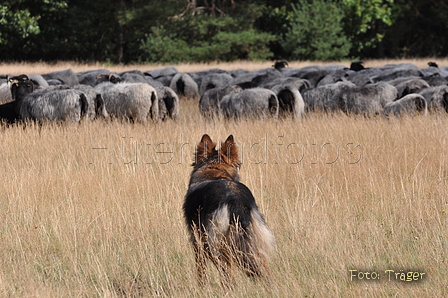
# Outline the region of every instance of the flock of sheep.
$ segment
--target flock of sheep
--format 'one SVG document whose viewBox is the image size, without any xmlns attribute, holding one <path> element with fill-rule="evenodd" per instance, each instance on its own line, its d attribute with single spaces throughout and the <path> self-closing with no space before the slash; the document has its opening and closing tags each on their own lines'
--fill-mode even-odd
<svg viewBox="0 0 448 298">
<path fill-rule="evenodd" d="M 198 72 L 183 73 L 171 66 L 144 72 L 137 70 L 114 74 L 105 68 L 76 73 L 69 69 L 41 75 L 33 74 L 15 76 L 7 75 L 0 76 L 0 120 L 7 123 L 30 120 L 45 121 L 71 121 L 78 122 L 82 119 L 106 118 L 110 117 L 143 123 L 179 117 L 179 99 L 199 100 L 199 111 L 203 117 L 245 118 L 249 117 L 266 118 L 299 118 L 311 112 L 343 112 L 348 114 L 397 116 L 405 114 L 426 114 L 430 111 L 448 112 L 448 67 L 439 67 L 433 62 L 428 63 L 428 68 L 420 69 L 412 64 L 394 64 L 365 69 L 362 62 L 353 62 L 349 68 L 339 65 L 315 65 L 299 68 L 288 67 L 288 62 L 278 61 L 272 67 L 253 71 L 238 69 L 230 71 L 211 69 Z"/>
</svg>

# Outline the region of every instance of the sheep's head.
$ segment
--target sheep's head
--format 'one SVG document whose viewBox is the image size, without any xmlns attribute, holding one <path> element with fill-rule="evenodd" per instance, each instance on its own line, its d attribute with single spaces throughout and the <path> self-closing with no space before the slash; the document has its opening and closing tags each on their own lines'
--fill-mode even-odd
<svg viewBox="0 0 448 298">
<path fill-rule="evenodd" d="M 118 76 L 113 74 L 109 74 L 101 73 L 96 78 L 96 85 L 105 82 L 110 82 L 115 84 L 122 81 L 122 79 Z"/>
<path fill-rule="evenodd" d="M 18 81 L 13 83 L 10 88 L 13 100 L 18 101 L 28 94 L 33 92 L 34 90 L 34 84 L 29 80 L 25 80 L 23 81 Z"/>
<path fill-rule="evenodd" d="M 276 61 L 273 66 L 275 69 L 280 70 L 288 66 L 289 66 L 288 63 L 289 62 L 283 61 Z"/>
<path fill-rule="evenodd" d="M 22 74 L 18 76 L 7 77 L 7 81 L 10 86 L 11 86 L 16 83 L 20 82 L 24 82 L 29 81 L 29 77 L 27 75 L 23 74 Z"/>
</svg>

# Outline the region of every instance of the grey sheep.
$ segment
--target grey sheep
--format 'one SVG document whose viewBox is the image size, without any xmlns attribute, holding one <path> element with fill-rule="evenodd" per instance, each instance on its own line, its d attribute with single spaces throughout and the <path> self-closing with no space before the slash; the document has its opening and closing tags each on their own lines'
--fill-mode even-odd
<svg viewBox="0 0 448 298">
<path fill-rule="evenodd" d="M 431 112 L 439 112 L 443 111 L 448 113 L 448 86 L 444 85 L 440 86 L 430 87 L 425 89 L 418 93 L 421 95 L 426 99 L 428 106 L 428 110 Z"/>
<path fill-rule="evenodd" d="M 285 77 L 280 71 L 274 68 L 265 68 L 260 70 L 252 71 L 238 76 L 228 83 L 231 85 L 238 85 L 244 89 L 260 87 L 273 80 L 281 77 Z"/>
<path fill-rule="evenodd" d="M 172 66 L 168 66 L 163 68 L 149 71 L 147 71 L 143 74 L 148 77 L 151 78 L 155 81 L 159 82 L 163 85 L 169 87 L 172 80 L 175 75 L 179 72 L 176 67 Z"/>
<path fill-rule="evenodd" d="M 299 78 L 304 79 L 310 82 L 311 86 L 312 87 L 316 87 L 320 80 L 330 73 L 330 71 L 326 69 L 322 66 L 316 65 L 311 65 L 301 68 L 286 68 L 281 72 L 287 77 L 295 77 Z"/>
<path fill-rule="evenodd" d="M 36 74 L 30 74 L 29 76 L 28 74 L 29 80 L 31 80 L 33 82 L 35 90 L 36 89 L 41 88 L 45 88 L 49 87 L 49 83 L 43 77 L 43 76 Z"/>
<path fill-rule="evenodd" d="M 179 115 L 179 98 L 175 92 L 170 88 L 166 86 L 160 86 L 155 89 L 157 93 L 158 100 L 159 114 L 159 119 L 166 120 L 166 118 L 170 118 L 176 120 L 178 119 Z"/>
<path fill-rule="evenodd" d="M 0 104 L 2 104 L 7 103 L 12 101 L 10 86 L 8 82 L 7 82 L 0 84 Z"/>
<path fill-rule="evenodd" d="M 385 105 L 383 113 L 387 116 L 401 116 L 405 114 L 412 115 L 416 114 L 420 114 L 427 115 L 427 103 L 424 97 L 419 94 L 413 94 L 409 94 L 395 101 L 390 102 Z"/>
<path fill-rule="evenodd" d="M 88 108 L 88 102 L 84 93 L 73 89 L 62 89 L 52 88 L 45 90 L 33 91 L 34 87 L 32 81 L 26 81 L 13 84 L 11 88 L 15 105 L 15 110 L 22 120 L 55 121 L 65 121 L 70 120 L 73 122 L 79 122 L 84 115 L 86 115 Z"/>
<path fill-rule="evenodd" d="M 123 82 L 132 83 L 147 83 L 147 81 L 143 74 L 132 72 L 123 72 L 125 73 L 121 73 L 120 76 L 122 78 Z"/>
<path fill-rule="evenodd" d="M 229 84 L 229 82 L 233 80 L 233 78 L 230 74 L 226 73 L 213 73 L 201 77 L 201 78 L 199 86 L 199 94 L 202 96 L 206 91 L 214 88 L 221 87 L 225 86 Z"/>
<path fill-rule="evenodd" d="M 390 81 L 386 82 L 396 87 L 399 94 L 399 97 L 402 97 L 408 94 L 414 93 L 418 93 L 422 90 L 431 86 L 424 80 L 418 77 L 410 77 L 406 78 L 400 78 Z"/>
<path fill-rule="evenodd" d="M 385 82 L 378 82 L 380 83 L 371 84 L 361 87 L 348 87 L 343 89 L 330 100 L 335 104 L 337 108 L 348 114 L 359 114 L 367 116 L 376 115 L 382 113 L 385 105 L 389 102 L 391 102 L 398 98 L 398 90 L 393 86 Z"/>
<path fill-rule="evenodd" d="M 213 118 L 220 115 L 221 111 L 220 102 L 223 97 L 229 94 L 235 93 L 243 91 L 241 87 L 237 85 L 229 85 L 220 87 L 207 90 L 201 97 L 199 101 L 199 108 L 201 115 L 207 118 Z"/>
<path fill-rule="evenodd" d="M 96 69 L 94 70 L 89 70 L 84 72 L 78 73 L 77 74 L 79 84 L 83 84 L 92 86 L 92 87 L 96 85 L 97 81 L 97 77 L 102 74 L 109 74 L 110 72 L 109 70 L 105 69 Z"/>
<path fill-rule="evenodd" d="M 372 84 L 374 83 L 372 79 L 367 75 L 364 73 L 351 70 L 350 70 L 346 73 L 349 75 L 345 78 L 349 81 L 353 83 L 358 86 L 363 86 L 368 84 Z"/>
<path fill-rule="evenodd" d="M 60 84 L 64 84 L 72 87 L 78 84 L 79 84 L 78 76 L 74 73 L 72 69 L 66 69 L 68 70 L 56 71 L 52 72 L 48 74 L 43 75 L 43 78 L 48 81 L 51 80 L 56 80 L 60 82 Z"/>
<path fill-rule="evenodd" d="M 282 84 L 286 84 L 291 85 L 295 87 L 301 92 L 307 89 L 311 88 L 311 84 L 308 80 L 302 79 L 295 77 L 280 77 L 268 82 L 262 86 L 263 88 L 270 89 L 276 85 Z"/>
<path fill-rule="evenodd" d="M 304 115 L 305 105 L 302 96 L 296 87 L 288 84 L 280 84 L 270 88 L 276 95 L 278 99 L 279 105 L 279 117 L 283 117 L 292 116 L 292 118 L 300 118 Z"/>
<path fill-rule="evenodd" d="M 177 73 L 172 79 L 169 87 L 180 97 L 184 97 L 188 99 L 199 99 L 199 94 L 198 85 L 189 74 L 185 73 Z"/>
<path fill-rule="evenodd" d="M 154 79 L 158 79 L 162 77 L 170 76 L 172 77 L 178 73 L 180 73 L 179 72 L 175 66 L 166 66 L 166 67 L 158 69 L 148 71 L 144 72 L 144 74 L 150 76 Z"/>
<path fill-rule="evenodd" d="M 325 112 L 332 112 L 336 110 L 336 105 L 332 101 L 333 97 L 343 89 L 350 87 L 355 87 L 356 85 L 350 82 L 337 82 L 337 83 L 309 89 L 303 91 L 302 94 L 305 106 L 305 113 L 322 111 Z"/>
<path fill-rule="evenodd" d="M 246 89 L 240 92 L 227 95 L 222 98 L 220 105 L 225 118 L 233 118 L 237 119 L 254 117 L 255 118 L 263 118 L 267 116 L 277 119 L 279 112 L 279 103 L 277 97 L 274 92 L 268 89 L 260 88 L 254 88 L 250 89 Z"/>
<path fill-rule="evenodd" d="M 155 88 L 163 86 L 161 82 L 154 80 L 152 77 L 143 75 L 142 73 L 132 72 L 127 72 L 120 74 L 120 76 L 123 82 L 134 83 L 146 83 Z"/>
<path fill-rule="evenodd" d="M 109 82 L 105 82 L 94 87 L 97 93 L 100 93 L 105 103 L 106 109 L 110 116 L 114 116 L 120 119 L 125 119 L 137 122 L 146 123 L 148 115 L 155 121 L 157 121 L 159 112 L 157 94 L 155 89 L 146 83 L 120 83 L 114 84 Z"/>
<path fill-rule="evenodd" d="M 415 76 L 420 77 L 424 75 L 421 70 L 417 68 L 414 64 L 408 63 L 402 63 L 395 65 L 390 64 L 376 69 L 376 74 L 371 77 L 374 82 L 386 81 L 390 81 L 402 77 L 406 77 Z"/>
<path fill-rule="evenodd" d="M 108 73 L 101 73 L 97 75 L 95 82 L 94 87 L 102 83 L 109 82 L 114 84 L 118 83 L 123 82 L 123 80 L 119 74 L 110 72 Z"/>
<path fill-rule="evenodd" d="M 349 76 L 348 71 L 348 69 L 341 69 L 333 71 L 330 72 L 326 75 L 317 83 L 316 87 L 318 87 L 326 85 L 333 84 L 337 82 L 343 81 L 347 81 L 347 77 Z"/>
<path fill-rule="evenodd" d="M 89 104 L 87 114 L 87 119 L 92 120 L 98 117 L 106 119 L 110 117 L 108 113 L 103 99 L 101 94 L 96 92 L 92 86 L 83 84 L 80 84 L 73 87 L 73 89 L 80 91 L 86 95 L 87 100 Z"/>
</svg>

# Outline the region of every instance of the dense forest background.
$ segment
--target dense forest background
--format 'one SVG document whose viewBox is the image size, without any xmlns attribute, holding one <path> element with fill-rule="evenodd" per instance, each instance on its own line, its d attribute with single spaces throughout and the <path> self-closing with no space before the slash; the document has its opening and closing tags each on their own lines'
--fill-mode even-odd
<svg viewBox="0 0 448 298">
<path fill-rule="evenodd" d="M 448 13 L 448 2 L 444 0 L 275 0 L 112 0 L 3 0 L 0 4 L 0 41 L 1 61 L 48 61 L 69 60 L 83 62 L 95 61 L 115 63 L 167 63 L 248 60 L 331 60 L 377 58 L 448 57 L 447 19 Z"/>
</svg>

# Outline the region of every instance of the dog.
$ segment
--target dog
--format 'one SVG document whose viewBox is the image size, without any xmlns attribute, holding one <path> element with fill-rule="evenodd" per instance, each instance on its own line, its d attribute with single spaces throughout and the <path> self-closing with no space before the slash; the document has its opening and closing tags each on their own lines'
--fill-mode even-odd
<svg viewBox="0 0 448 298">
<path fill-rule="evenodd" d="M 199 285 L 203 285 L 208 258 L 214 264 L 220 273 L 222 286 L 229 287 L 234 283 L 232 271 L 234 267 L 241 269 L 248 276 L 254 278 L 265 278 L 269 281 L 268 255 L 273 250 L 275 243 L 275 238 L 267 226 L 263 216 L 259 211 L 252 193 L 245 185 L 239 182 L 239 165 L 238 150 L 232 135 L 228 137 L 219 150 L 215 149 L 216 145 L 207 134 L 204 134 L 197 148 L 188 190 L 184 199 L 183 210 L 191 241 L 194 249 Z"/>
</svg>

